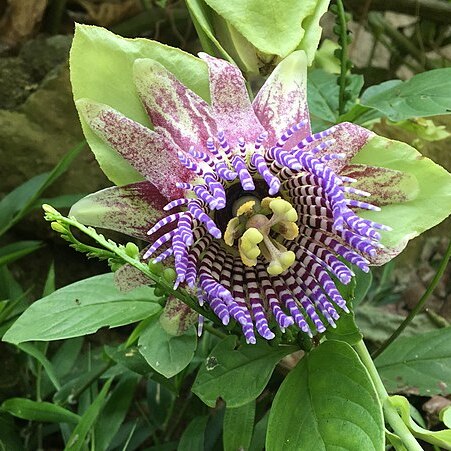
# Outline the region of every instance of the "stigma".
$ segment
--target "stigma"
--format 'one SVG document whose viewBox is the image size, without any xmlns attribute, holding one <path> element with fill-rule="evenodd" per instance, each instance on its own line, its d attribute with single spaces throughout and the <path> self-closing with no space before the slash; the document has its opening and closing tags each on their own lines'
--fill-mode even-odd
<svg viewBox="0 0 451 451">
<path fill-rule="evenodd" d="M 261 255 L 267 263 L 267 273 L 273 276 L 281 274 L 295 263 L 295 253 L 289 250 L 282 244 L 281 240 L 294 240 L 299 234 L 299 229 L 297 225 L 298 215 L 294 207 L 287 201 L 279 197 L 275 198 L 267 197 L 262 200 L 245 196 L 235 202 L 233 209 L 237 214 L 229 221 L 224 236 L 224 242 L 232 248 L 237 240 L 239 255 L 244 265 L 251 267 L 257 265 L 258 259 Z"/>
</svg>

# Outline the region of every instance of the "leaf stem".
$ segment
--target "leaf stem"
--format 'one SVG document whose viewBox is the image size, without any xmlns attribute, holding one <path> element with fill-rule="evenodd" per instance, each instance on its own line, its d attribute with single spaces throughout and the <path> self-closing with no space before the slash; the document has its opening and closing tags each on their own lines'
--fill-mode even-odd
<svg viewBox="0 0 451 451">
<path fill-rule="evenodd" d="M 228 335 L 215 328 L 211 325 L 206 323 L 204 323 L 204 329 L 211 334 L 216 336 L 220 338 L 221 339 L 226 338 Z"/>
<path fill-rule="evenodd" d="M 372 380 L 379 398 L 381 402 L 385 420 L 392 428 L 402 441 L 408 451 L 423 451 L 423 448 L 419 444 L 399 415 L 395 407 L 390 403 L 389 396 L 384 386 L 370 354 L 369 353 L 362 339 L 354 347 L 362 362 L 366 368 Z"/>
<path fill-rule="evenodd" d="M 426 290 L 410 313 L 388 339 L 372 354 L 372 358 L 376 358 L 378 356 L 398 337 L 422 309 L 430 296 L 438 284 L 445 271 L 451 256 L 451 239 L 448 245 L 448 247 L 436 273 Z"/>
<path fill-rule="evenodd" d="M 345 97 L 346 89 L 346 84 L 348 68 L 348 45 L 347 24 L 346 17 L 342 0 L 336 0 L 338 24 L 339 28 L 341 52 L 340 57 L 340 64 L 339 87 L 339 115 L 345 114 L 346 95 Z"/>
</svg>

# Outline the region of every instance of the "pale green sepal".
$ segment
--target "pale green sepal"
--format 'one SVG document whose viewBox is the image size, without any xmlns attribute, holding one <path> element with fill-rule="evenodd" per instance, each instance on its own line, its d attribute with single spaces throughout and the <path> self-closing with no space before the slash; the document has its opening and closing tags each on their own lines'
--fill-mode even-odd
<svg viewBox="0 0 451 451">
<path fill-rule="evenodd" d="M 111 187 L 91 194 L 83 198 L 72 206 L 69 215 L 83 224 L 113 230 L 141 239 L 148 240 L 147 232 L 153 224 L 165 214 L 162 209 L 168 200 L 162 196 L 158 189 L 148 182 L 140 182 L 120 187 Z"/>
<path fill-rule="evenodd" d="M 274 0 L 270 2 L 262 0 L 249 0 L 245 2 L 241 0 L 206 0 L 207 4 L 218 14 L 228 22 L 242 35 L 260 51 L 269 55 L 276 55 L 283 58 L 295 50 L 300 44 L 306 33 L 307 18 L 312 17 L 312 25 L 316 23 L 316 17 L 318 5 L 318 0 L 304 0 L 300 2 L 296 0 Z M 313 36 L 307 40 L 313 40 Z"/>
<path fill-rule="evenodd" d="M 382 263 L 394 257 L 406 246 L 407 242 L 444 220 L 451 212 L 451 176 L 446 170 L 429 159 L 424 157 L 417 151 L 407 144 L 377 136 L 368 141 L 351 161 L 351 163 L 362 164 L 396 170 L 409 175 L 407 179 L 405 175 L 399 179 L 403 182 L 399 188 L 400 192 L 395 202 L 384 206 L 380 212 L 360 210 L 359 215 L 365 218 L 393 227 L 392 231 L 382 233 L 382 243 L 387 247 L 378 263 Z M 405 195 L 404 201 L 399 199 Z M 371 203 L 371 196 L 367 200 Z M 415 190 L 416 194 L 411 192 Z"/>
<path fill-rule="evenodd" d="M 103 28 L 85 25 L 77 25 L 70 55 L 71 81 L 75 100 L 82 98 L 89 98 L 100 103 L 106 104 L 120 111 L 126 116 L 145 126 L 151 125 L 134 87 L 132 71 L 134 61 L 139 58 L 150 58 L 158 61 L 174 74 L 180 81 L 206 100 L 209 101 L 208 73 L 205 63 L 191 55 L 180 50 L 146 39 L 127 39 L 116 35 Z M 138 181 L 143 179 L 125 160 L 94 134 L 81 117 L 82 126 L 87 140 L 103 171 L 112 182 L 121 185 Z"/>
<path fill-rule="evenodd" d="M 330 0 L 318 0 L 313 13 L 307 17 L 305 19 L 302 23 L 302 27 L 306 31 L 298 47 L 297 48 L 306 52 L 309 66 L 312 65 L 322 33 L 322 28 L 319 23 L 321 18 L 327 11 L 329 6 Z"/>
</svg>

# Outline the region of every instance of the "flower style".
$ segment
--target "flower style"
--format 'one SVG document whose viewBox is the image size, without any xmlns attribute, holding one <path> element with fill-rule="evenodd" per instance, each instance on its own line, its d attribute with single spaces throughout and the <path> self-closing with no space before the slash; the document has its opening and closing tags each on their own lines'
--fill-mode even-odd
<svg viewBox="0 0 451 451">
<path fill-rule="evenodd" d="M 173 260 L 176 273 L 175 288 L 182 284 L 196 295 L 201 305 L 206 304 L 226 326 L 232 318 L 241 325 L 247 343 L 256 343 L 255 331 L 266 340 L 274 338 L 274 327 L 284 330 L 293 324 L 309 335 L 325 331 L 327 323 L 334 328 L 340 310 L 349 311 L 334 281 L 348 284 L 354 275 L 349 264 L 368 272 L 370 264 L 380 264 L 393 256 L 394 250 L 386 251 L 381 243 L 381 233 L 391 231 L 389 227 L 359 216 L 363 210 L 378 211 L 377 200 L 383 198 L 383 188 L 373 185 L 380 192 L 373 204 L 363 200 L 372 194 L 362 189 L 369 168 L 349 162 L 375 135 L 370 131 L 351 123 L 342 123 L 318 133 L 312 133 L 306 98 L 306 55 L 297 50 L 278 65 L 251 104 L 243 77 L 235 66 L 205 54 L 199 56 L 208 65 L 211 105 L 185 86 L 160 63 L 149 59 L 137 59 L 134 64 L 134 80 L 142 104 L 154 126 L 152 130 L 128 118 L 109 106 L 87 99 L 78 99 L 77 106 L 83 118 L 94 133 L 123 157 L 147 180 L 91 194 L 76 204 L 70 213 L 82 221 L 121 231 L 151 242 L 143 257 L 159 262 Z M 371 174 L 392 181 L 401 177 L 397 171 L 374 167 Z"/>
</svg>

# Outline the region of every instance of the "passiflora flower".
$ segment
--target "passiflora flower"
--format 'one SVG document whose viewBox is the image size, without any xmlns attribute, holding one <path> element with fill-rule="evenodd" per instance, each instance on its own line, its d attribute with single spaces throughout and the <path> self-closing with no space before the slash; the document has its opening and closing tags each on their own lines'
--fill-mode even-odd
<svg viewBox="0 0 451 451">
<path fill-rule="evenodd" d="M 70 213 L 82 222 L 121 231 L 150 242 L 143 258 L 175 265 L 175 287 L 184 285 L 226 325 L 232 318 L 240 324 L 247 342 L 256 343 L 256 333 L 268 340 L 274 338 L 274 327 L 284 330 L 293 325 L 309 335 L 324 331 L 329 323 L 333 328 L 341 312 L 349 309 L 335 284 L 349 284 L 356 270 L 369 271 L 369 265 L 383 263 L 398 253 L 409 239 L 447 216 L 449 197 L 443 215 L 433 206 L 433 218 L 415 228 L 405 210 L 411 201 L 418 199 L 421 185 L 412 170 L 402 172 L 390 166 L 390 158 L 384 153 L 392 142 L 378 137 L 371 131 L 350 123 L 342 123 L 318 133 L 312 133 L 306 96 L 306 54 L 297 50 L 280 63 L 251 103 L 242 74 L 236 66 L 205 54 L 199 56 L 208 65 L 211 105 L 185 86 L 159 62 L 151 59 L 135 59 L 133 66 L 133 75 L 137 93 L 153 125 L 153 130 L 127 117 L 112 107 L 87 98 L 77 99 L 77 107 L 89 130 L 129 162 L 146 180 L 93 193 L 75 204 Z M 381 152 L 384 167 L 373 167 L 358 161 L 358 153 Z M 384 246 L 380 239 L 391 234 L 391 227 L 382 223 L 388 218 L 394 227 L 404 227 L 404 232 L 396 231 L 397 241 Z M 408 216 L 408 228 L 398 216 L 398 224 L 380 211 L 398 206 L 398 214 Z M 409 145 L 409 154 L 400 159 L 414 164 L 419 155 Z M 440 168 L 436 173 L 449 183 L 449 174 Z"/>
</svg>

